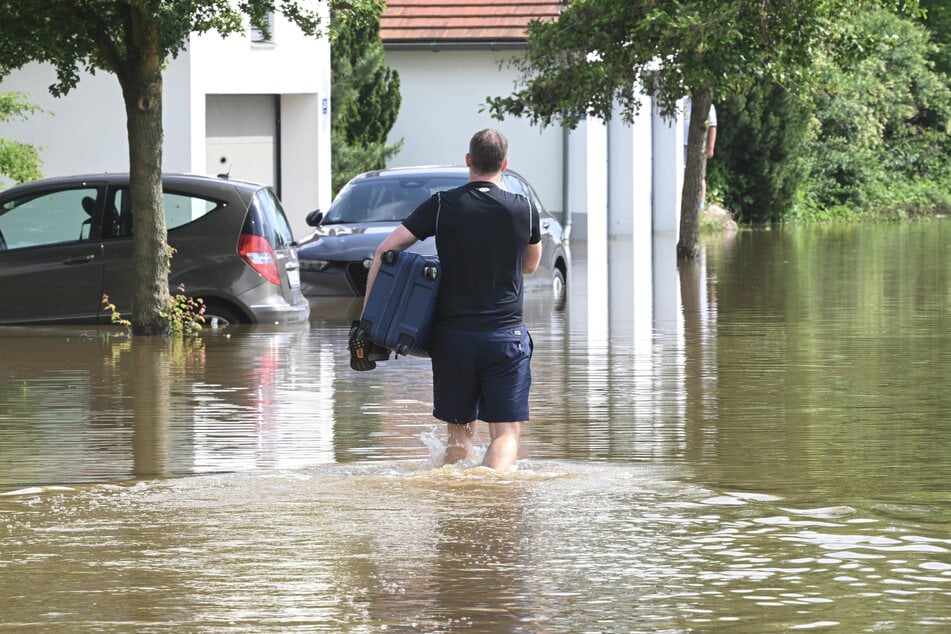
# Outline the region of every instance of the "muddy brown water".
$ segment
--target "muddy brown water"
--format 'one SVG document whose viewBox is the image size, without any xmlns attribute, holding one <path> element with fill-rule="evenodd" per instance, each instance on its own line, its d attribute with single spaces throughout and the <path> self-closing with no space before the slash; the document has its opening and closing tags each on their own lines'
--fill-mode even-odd
<svg viewBox="0 0 951 634">
<path fill-rule="evenodd" d="M 533 410 L 516 472 L 498 475 L 472 465 L 441 466 L 445 430 L 431 419 L 430 371 L 425 359 L 400 358 L 364 374 L 349 371 L 345 330 L 356 308 L 351 300 L 316 300 L 310 324 L 295 328 L 248 327 L 206 334 L 192 346 L 126 338 L 109 328 L 0 328 L 0 623 L 3 629 L 42 631 L 612 632 L 948 631 L 951 622 L 951 221 L 899 225 L 774 230 L 707 239 L 703 260 L 680 269 L 663 257 L 644 263 L 633 244 L 612 241 L 606 281 L 583 244 L 575 244 L 569 311 L 554 313 L 543 293 L 530 293 L 526 315 L 535 340 Z"/>
</svg>

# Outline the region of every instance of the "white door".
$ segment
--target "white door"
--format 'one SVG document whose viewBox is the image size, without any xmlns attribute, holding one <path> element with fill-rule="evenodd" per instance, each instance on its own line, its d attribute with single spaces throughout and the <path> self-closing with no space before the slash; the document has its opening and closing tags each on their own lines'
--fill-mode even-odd
<svg viewBox="0 0 951 634">
<path fill-rule="evenodd" d="M 208 174 L 227 173 L 233 179 L 251 181 L 278 187 L 278 108 L 276 95 L 206 95 L 206 170 Z"/>
</svg>

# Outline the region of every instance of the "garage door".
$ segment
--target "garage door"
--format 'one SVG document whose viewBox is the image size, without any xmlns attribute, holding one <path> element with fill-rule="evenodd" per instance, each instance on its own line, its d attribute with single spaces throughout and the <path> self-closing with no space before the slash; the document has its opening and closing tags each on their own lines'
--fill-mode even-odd
<svg viewBox="0 0 951 634">
<path fill-rule="evenodd" d="M 257 182 L 277 187 L 279 179 L 278 158 L 278 98 L 274 95 L 206 95 L 206 170 L 208 174 L 229 173 L 231 178 Z"/>
</svg>

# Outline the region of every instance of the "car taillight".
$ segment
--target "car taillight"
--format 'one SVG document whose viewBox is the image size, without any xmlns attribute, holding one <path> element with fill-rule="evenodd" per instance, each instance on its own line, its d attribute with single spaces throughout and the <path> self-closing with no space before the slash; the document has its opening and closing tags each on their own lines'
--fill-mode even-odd
<svg viewBox="0 0 951 634">
<path fill-rule="evenodd" d="M 267 280 L 276 285 L 281 285 L 277 264 L 276 255 L 270 243 L 261 236 L 242 234 L 239 239 L 238 248 L 238 253 L 250 266 Z"/>
</svg>

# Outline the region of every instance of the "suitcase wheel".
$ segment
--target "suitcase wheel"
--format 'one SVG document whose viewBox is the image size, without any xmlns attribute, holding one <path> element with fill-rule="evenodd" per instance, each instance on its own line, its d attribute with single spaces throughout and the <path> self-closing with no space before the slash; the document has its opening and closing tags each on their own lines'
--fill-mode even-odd
<svg viewBox="0 0 951 634">
<path fill-rule="evenodd" d="M 382 262 L 387 265 L 392 266 L 396 262 L 397 258 L 397 252 L 393 250 L 388 250 L 382 254 Z"/>
<path fill-rule="evenodd" d="M 426 279 L 431 280 L 435 280 L 438 276 L 438 271 L 436 267 L 432 266 L 428 266 L 423 269 L 423 274 Z"/>
</svg>

